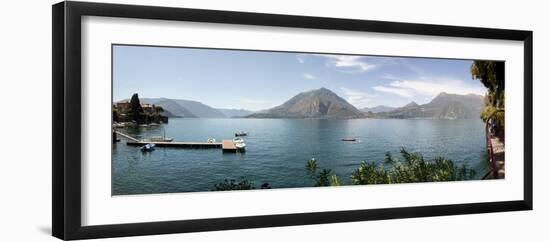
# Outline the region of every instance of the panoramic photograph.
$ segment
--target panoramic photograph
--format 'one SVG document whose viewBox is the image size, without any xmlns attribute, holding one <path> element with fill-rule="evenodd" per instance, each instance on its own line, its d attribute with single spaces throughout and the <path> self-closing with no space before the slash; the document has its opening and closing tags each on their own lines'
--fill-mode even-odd
<svg viewBox="0 0 550 241">
<path fill-rule="evenodd" d="M 312 53 L 127 45 L 112 45 L 112 195 L 120 195 L 323 187 L 363 185 L 415 183 L 419 185 L 435 182 L 505 179 L 505 130 L 504 126 L 505 94 L 504 61 L 382 56 L 348 53 Z"/>
</svg>

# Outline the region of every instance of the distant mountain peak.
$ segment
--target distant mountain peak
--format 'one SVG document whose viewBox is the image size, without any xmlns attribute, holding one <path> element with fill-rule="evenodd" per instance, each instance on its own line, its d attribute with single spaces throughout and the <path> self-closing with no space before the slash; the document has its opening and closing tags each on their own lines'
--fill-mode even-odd
<svg viewBox="0 0 550 241">
<path fill-rule="evenodd" d="M 321 88 L 308 91 L 302 93 L 311 94 L 325 94 L 337 96 L 338 95 L 329 89 L 324 87 L 321 87 Z"/>
<path fill-rule="evenodd" d="M 411 102 L 404 106 L 405 107 L 414 107 L 419 106 L 415 101 L 411 101 Z"/>
<path fill-rule="evenodd" d="M 365 114 L 360 111 L 329 89 L 322 87 L 321 88 L 303 92 L 291 98 L 282 104 L 266 111 L 262 113 L 255 113 L 247 117 L 256 118 L 358 118 L 365 117 Z"/>
<path fill-rule="evenodd" d="M 444 92 L 442 92 L 426 104 L 420 105 L 413 101 L 403 107 L 387 112 L 378 114 L 380 117 L 391 118 L 402 118 L 400 119 L 415 118 L 442 119 L 467 119 L 478 118 L 484 106 L 483 97 L 479 95 L 467 95 L 451 94 Z"/>
</svg>

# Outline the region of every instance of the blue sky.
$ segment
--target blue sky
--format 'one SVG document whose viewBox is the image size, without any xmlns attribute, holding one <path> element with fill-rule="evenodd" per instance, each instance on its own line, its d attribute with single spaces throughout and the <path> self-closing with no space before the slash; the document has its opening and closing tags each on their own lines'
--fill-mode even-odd
<svg viewBox="0 0 550 241">
<path fill-rule="evenodd" d="M 276 52 L 203 49 L 132 46 L 116 45 L 113 50 L 113 97 L 115 101 L 128 98 L 134 93 L 138 93 L 140 97 L 161 97 L 199 101 L 216 108 L 242 108 L 250 110 L 258 110 L 270 108 L 281 104 L 298 93 L 323 87 L 328 88 L 354 105 L 359 108 L 383 105 L 398 107 L 414 101 L 420 104 L 427 103 L 440 92 L 463 94 L 473 93 L 482 95 L 487 91 L 478 80 L 473 80 L 469 71 L 472 60 L 385 57 L 350 55 L 334 55 Z"/>
</svg>

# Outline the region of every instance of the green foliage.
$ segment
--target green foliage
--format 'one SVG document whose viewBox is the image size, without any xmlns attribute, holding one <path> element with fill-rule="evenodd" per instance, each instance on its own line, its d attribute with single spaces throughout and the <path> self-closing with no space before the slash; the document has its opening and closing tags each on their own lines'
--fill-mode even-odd
<svg viewBox="0 0 550 241">
<path fill-rule="evenodd" d="M 341 186 L 341 181 L 339 177 L 335 174 L 334 174 L 330 176 L 330 186 Z"/>
<path fill-rule="evenodd" d="M 143 114 L 144 116 L 143 110 L 141 106 L 139 98 L 137 93 L 136 93 L 134 94 L 133 94 L 130 101 L 130 105 L 131 111 L 129 114 L 132 118 L 135 121 L 139 123 L 141 122 L 142 118 Z"/>
<path fill-rule="evenodd" d="M 392 167 L 386 169 L 383 165 L 378 166 L 373 162 L 361 162 L 360 166 L 355 170 L 351 176 L 351 180 L 353 185 L 376 184 L 403 183 L 424 182 L 454 181 L 457 180 L 468 180 L 475 177 L 475 171 L 464 165 L 460 167 L 456 167 L 453 161 L 439 157 L 429 161 L 425 161 L 422 155 L 418 153 L 410 153 L 402 147 L 401 152 L 402 160 L 397 159 L 392 157 L 390 153 L 386 153 L 385 163 Z"/>
<path fill-rule="evenodd" d="M 505 95 L 504 64 L 504 62 L 490 61 L 474 61 L 470 69 L 473 78 L 478 80 L 489 90 L 485 98 L 485 106 L 479 117 L 486 122 L 493 116 L 495 122 L 495 130 L 503 137 L 504 129 L 504 121 Z"/>
<path fill-rule="evenodd" d="M 321 170 L 314 179 L 315 179 L 315 185 L 316 187 L 323 186 L 331 186 L 330 177 L 331 179 L 332 171 L 329 169 L 325 169 Z"/>
<path fill-rule="evenodd" d="M 504 62 L 475 60 L 471 66 L 470 71 L 474 79 L 479 79 L 484 86 L 488 88 L 489 92 L 504 92 Z"/>
<path fill-rule="evenodd" d="M 359 166 L 353 173 L 351 177 L 352 184 L 354 185 L 375 184 L 379 184 L 390 183 L 389 177 L 383 166 L 377 167 L 375 163 L 370 163 L 362 161 Z"/>
<path fill-rule="evenodd" d="M 317 163 L 315 159 L 313 158 L 308 161 L 307 162 L 305 168 L 306 166 L 306 170 L 310 176 L 315 174 L 315 173 L 317 169 Z"/>
<path fill-rule="evenodd" d="M 112 107 L 112 117 L 114 122 L 118 122 L 119 120 L 118 115 L 119 117 L 119 114 L 116 108 Z"/>
<path fill-rule="evenodd" d="M 224 182 L 220 183 L 214 185 L 214 191 L 220 191 L 241 190 L 248 190 L 255 189 L 253 182 L 250 181 L 241 177 L 238 182 L 236 180 L 232 179 L 231 180 L 225 179 Z"/>
<path fill-rule="evenodd" d="M 313 158 L 306 162 L 305 168 L 310 178 L 314 180 L 314 186 L 318 187 L 319 186 L 340 186 L 341 182 L 340 178 L 329 169 L 322 169 L 318 174 L 317 171 L 318 166 L 316 160 Z"/>
</svg>

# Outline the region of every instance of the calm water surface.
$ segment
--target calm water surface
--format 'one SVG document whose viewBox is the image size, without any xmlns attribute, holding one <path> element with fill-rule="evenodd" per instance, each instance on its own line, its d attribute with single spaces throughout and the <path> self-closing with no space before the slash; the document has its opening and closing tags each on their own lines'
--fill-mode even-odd
<svg viewBox="0 0 550 241">
<path fill-rule="evenodd" d="M 237 179 L 242 176 L 259 186 L 266 181 L 274 188 L 305 187 L 312 186 L 312 180 L 308 178 L 304 167 L 307 160 L 313 157 L 317 160 L 318 167 L 331 169 L 347 183 L 352 172 L 363 161 L 383 162 L 385 153 L 389 151 L 398 156 L 400 147 L 405 147 L 410 151 L 422 153 L 426 159 L 442 155 L 460 164 L 464 163 L 477 171 L 477 175 L 484 175 L 487 169 L 487 159 L 485 149 L 483 122 L 477 119 L 467 120 L 392 120 L 363 119 L 341 120 L 297 119 L 186 119 L 172 118 L 168 124 L 153 128 L 139 128 L 123 130 L 135 136 L 146 137 L 165 134 L 177 141 L 205 141 L 209 138 L 221 139 L 232 139 L 235 132 L 243 130 L 250 134 L 245 138 L 247 146 L 246 153 L 240 154 L 223 154 L 221 149 L 196 149 L 158 148 L 150 153 L 142 153 L 138 147 L 126 145 L 124 138 L 112 147 L 113 184 L 112 195 L 205 191 L 213 190 L 215 184 L 227 179 Z M 340 141 L 345 137 L 355 137 L 361 141 L 353 143 Z"/>
</svg>

